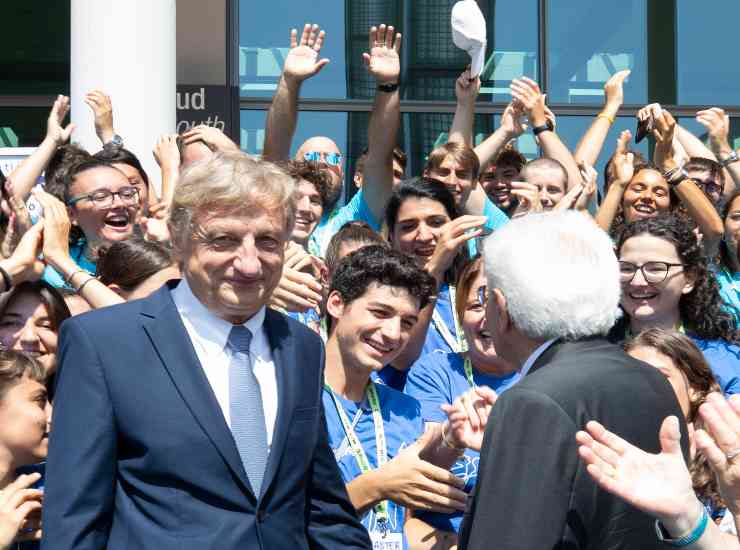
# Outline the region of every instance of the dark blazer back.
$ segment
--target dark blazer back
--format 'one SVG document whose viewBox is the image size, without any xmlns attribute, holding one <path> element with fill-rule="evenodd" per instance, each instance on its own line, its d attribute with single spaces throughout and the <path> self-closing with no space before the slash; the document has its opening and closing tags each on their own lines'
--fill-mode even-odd
<svg viewBox="0 0 740 550">
<path fill-rule="evenodd" d="M 170 294 L 167 285 L 147 299 L 100 310 L 66 321 L 60 335 L 60 366 L 47 472 L 44 547 L 54 550 L 92 548 L 129 549 L 133 548 L 224 549 L 263 548 L 331 548 L 348 539 L 352 548 L 367 548 L 370 543 L 349 502 L 328 442 L 320 397 L 324 355 L 321 340 L 308 329 L 279 313 L 268 309 L 265 321 L 276 369 L 278 392 L 278 414 L 261 496 L 253 494 L 232 436 Z"/>
<path fill-rule="evenodd" d="M 655 535 L 652 519 L 595 485 L 578 456 L 575 433 L 590 420 L 596 420 L 628 441 L 649 452 L 659 452 L 659 428 L 665 416 L 674 415 L 681 419 L 683 453 L 688 456 L 687 431 L 674 392 L 663 375 L 656 369 L 628 356 L 617 346 L 597 338 L 575 342 L 554 344 L 535 363 L 527 376 L 499 398 L 488 421 L 476 490 L 461 530 L 461 549 L 505 548 L 510 549 L 662 549 Z"/>
</svg>

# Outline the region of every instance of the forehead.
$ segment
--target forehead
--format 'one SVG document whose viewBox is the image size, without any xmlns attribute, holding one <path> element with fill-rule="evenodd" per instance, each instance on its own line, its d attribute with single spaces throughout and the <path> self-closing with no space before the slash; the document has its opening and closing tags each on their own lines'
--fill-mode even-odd
<svg viewBox="0 0 740 550">
<path fill-rule="evenodd" d="M 300 147 L 297 152 L 298 157 L 302 156 L 305 152 L 314 151 L 326 153 L 341 153 L 338 147 L 331 139 L 324 137 L 313 137 L 305 141 Z"/>
<path fill-rule="evenodd" d="M 128 179 L 124 173 L 117 169 L 112 167 L 97 167 L 83 172 L 79 174 L 74 178 L 73 185 L 78 191 L 83 193 L 103 188 L 115 190 L 120 187 L 129 185 Z"/>
<path fill-rule="evenodd" d="M 659 186 L 667 189 L 668 185 L 663 177 L 658 171 L 651 169 L 642 169 L 633 178 L 632 183 L 642 183 L 654 187 Z"/>
<path fill-rule="evenodd" d="M 304 179 L 300 179 L 297 184 L 298 192 L 302 195 L 318 195 L 319 193 L 314 183 Z"/>
<path fill-rule="evenodd" d="M 33 293 L 24 291 L 12 297 L 4 310 L 3 315 L 6 316 L 10 315 L 19 316 L 26 318 L 42 316 L 46 316 L 48 312 L 46 305 L 39 296 Z"/>
<path fill-rule="evenodd" d="M 140 173 L 137 169 L 127 164 L 123 163 L 113 163 L 113 167 L 122 172 L 127 178 L 131 178 L 142 179 L 142 175 Z"/>
<path fill-rule="evenodd" d="M 702 179 L 707 179 L 711 178 L 712 174 L 709 170 L 702 168 L 688 168 L 687 173 L 692 177 L 698 177 Z"/>
<path fill-rule="evenodd" d="M 442 161 L 439 165 L 438 169 L 453 170 L 463 170 L 467 168 L 462 165 L 463 164 L 456 161 L 453 155 L 448 154 Z"/>
<path fill-rule="evenodd" d="M 430 216 L 439 215 L 447 217 L 448 215 L 443 205 L 439 202 L 429 198 L 411 197 L 405 200 L 401 205 L 398 212 L 398 219 L 421 219 Z"/>
<path fill-rule="evenodd" d="M 232 212 L 216 211 L 210 210 L 195 214 L 193 221 L 205 231 L 212 232 L 222 231 L 234 234 L 243 235 L 248 233 L 269 232 L 282 233 L 285 228 L 285 218 L 281 209 L 268 209 L 260 207 L 254 207 Z"/>
<path fill-rule="evenodd" d="M 527 168 L 526 174 L 528 183 L 544 185 L 555 185 L 564 190 L 565 183 L 563 180 L 563 175 L 561 171 L 557 169 L 549 167 L 535 167 L 531 168 Z"/>
<path fill-rule="evenodd" d="M 627 260 L 633 260 L 638 259 L 644 261 L 666 261 L 670 263 L 679 263 L 680 259 L 678 253 L 674 244 L 662 238 L 647 234 L 642 234 L 628 238 L 622 246 L 620 253 L 620 259 Z"/>
<path fill-rule="evenodd" d="M 420 304 L 418 298 L 413 297 L 406 288 L 395 287 L 374 282 L 370 285 L 366 291 L 356 302 L 361 300 L 367 305 L 371 304 L 384 306 L 402 316 L 418 314 Z"/>
</svg>

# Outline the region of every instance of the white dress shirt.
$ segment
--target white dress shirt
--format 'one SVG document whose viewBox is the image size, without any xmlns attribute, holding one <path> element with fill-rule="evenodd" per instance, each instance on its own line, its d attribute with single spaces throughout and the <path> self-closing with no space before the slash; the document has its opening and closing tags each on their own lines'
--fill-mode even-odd
<svg viewBox="0 0 740 550">
<path fill-rule="evenodd" d="M 520 371 L 520 379 L 524 378 L 532 367 L 537 359 L 554 343 L 555 343 L 557 339 L 551 339 L 546 341 L 535 349 L 530 355 L 525 362 L 523 366 Z"/>
<path fill-rule="evenodd" d="M 172 298 L 185 326 L 198 358 L 218 402 L 227 425 L 231 426 L 229 392 L 229 368 L 231 360 L 231 354 L 227 346 L 228 337 L 233 325 L 209 311 L 194 295 L 186 279 L 184 277 L 172 293 Z M 253 371 L 259 383 L 265 419 L 268 447 L 271 443 L 277 414 L 278 398 L 276 372 L 266 332 L 264 328 L 265 307 L 263 307 L 243 325 L 252 333 L 250 352 Z"/>
</svg>

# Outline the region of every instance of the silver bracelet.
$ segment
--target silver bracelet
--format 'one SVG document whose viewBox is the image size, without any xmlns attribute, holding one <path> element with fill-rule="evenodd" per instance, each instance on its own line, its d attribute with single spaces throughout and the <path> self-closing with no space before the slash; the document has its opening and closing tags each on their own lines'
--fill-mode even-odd
<svg viewBox="0 0 740 550">
<path fill-rule="evenodd" d="M 737 161 L 740 160 L 740 155 L 738 155 L 737 151 L 733 150 L 727 157 L 723 159 L 719 159 L 719 164 L 726 168 L 728 165 Z"/>
</svg>

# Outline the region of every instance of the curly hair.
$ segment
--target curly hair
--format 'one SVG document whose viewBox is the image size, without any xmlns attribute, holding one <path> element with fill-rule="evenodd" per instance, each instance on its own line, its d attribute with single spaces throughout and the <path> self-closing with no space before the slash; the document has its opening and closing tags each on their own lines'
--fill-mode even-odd
<svg viewBox="0 0 740 550">
<path fill-rule="evenodd" d="M 436 292 L 436 283 L 433 277 L 417 266 L 412 257 L 382 245 L 369 245 L 353 252 L 340 261 L 333 275 L 330 286 L 329 293 L 336 291 L 340 294 L 345 304 L 352 302 L 364 295 L 372 283 L 396 288 L 405 289 L 410 295 L 419 300 L 421 310 L 427 305 Z"/>
<path fill-rule="evenodd" d="M 698 429 L 703 427 L 703 422 L 699 414 L 699 409 L 711 392 L 721 392 L 721 389 L 702 353 L 690 338 L 678 332 L 657 328 L 651 328 L 642 332 L 625 345 L 625 351 L 629 352 L 639 347 L 651 348 L 670 359 L 675 367 L 685 376 L 691 391 L 688 392 L 689 406 L 686 421 Z M 719 491 L 716 477 L 703 454 L 698 453 L 691 460 L 689 466 L 694 491 L 700 498 L 710 501 L 713 507 L 718 508 L 724 507 Z"/>
<path fill-rule="evenodd" d="M 665 240 L 674 245 L 686 273 L 690 273 L 695 278 L 695 285 L 691 292 L 681 296 L 678 306 L 681 320 L 686 330 L 703 339 L 712 340 L 720 339 L 734 343 L 740 342 L 740 335 L 730 314 L 725 311 L 715 275 L 709 268 L 708 262 L 690 224 L 676 215 L 663 215 L 653 218 L 639 220 L 625 226 L 621 232 L 617 241 L 618 256 L 625 242 L 635 236 L 646 234 Z M 617 325 L 615 336 L 622 337 L 626 333 L 629 320 L 626 313 Z"/>
<path fill-rule="evenodd" d="M 740 189 L 736 189 L 723 203 L 721 211 L 721 217 L 724 225 L 734 202 L 740 199 Z M 719 256 L 720 265 L 724 267 L 729 267 L 730 263 L 730 253 L 726 239 L 726 234 L 720 243 Z"/>
<path fill-rule="evenodd" d="M 297 184 L 301 180 L 305 180 L 314 185 L 320 197 L 322 203 L 323 211 L 327 213 L 333 211 L 339 198 L 341 187 L 334 189 L 329 171 L 317 162 L 311 161 L 300 161 L 290 160 L 279 164 L 294 180 Z"/>
</svg>

